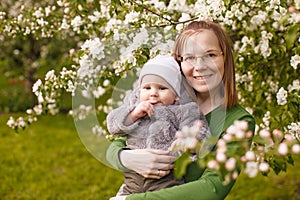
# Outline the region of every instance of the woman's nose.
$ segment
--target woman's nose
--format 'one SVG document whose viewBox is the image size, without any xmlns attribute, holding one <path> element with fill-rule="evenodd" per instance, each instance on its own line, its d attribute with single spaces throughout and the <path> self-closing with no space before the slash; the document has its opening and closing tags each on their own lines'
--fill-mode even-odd
<svg viewBox="0 0 300 200">
<path fill-rule="evenodd" d="M 195 70 L 199 70 L 203 68 L 207 68 L 207 63 L 205 62 L 204 61 L 202 58 L 198 58 L 197 61 L 194 66 Z"/>
</svg>

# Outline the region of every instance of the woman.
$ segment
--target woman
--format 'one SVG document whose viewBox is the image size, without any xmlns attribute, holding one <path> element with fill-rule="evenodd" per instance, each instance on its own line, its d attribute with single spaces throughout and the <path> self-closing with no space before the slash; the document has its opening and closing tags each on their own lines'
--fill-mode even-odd
<svg viewBox="0 0 300 200">
<path fill-rule="evenodd" d="M 208 21 L 200 21 L 191 23 L 184 28 L 175 41 L 174 50 L 174 58 L 180 64 L 183 77 L 185 77 L 187 83 L 185 88 L 193 99 L 197 102 L 200 108 L 204 113 L 209 124 L 212 136 L 219 138 L 225 131 L 236 120 L 244 120 L 248 122 L 249 130 L 254 132 L 255 122 L 253 117 L 243 108 L 238 103 L 235 83 L 234 60 L 231 46 L 222 28 L 218 24 Z M 224 199 L 231 189 L 235 181 L 233 179 L 228 185 L 223 185 L 216 171 L 209 169 L 200 169 L 196 163 L 192 163 L 188 166 L 185 178 L 185 184 L 153 192 L 134 194 L 124 197 L 117 198 L 129 200 L 136 199 L 163 199 L 170 200 L 207 199 Z M 107 150 L 107 158 L 110 163 L 117 168 L 124 171 L 128 171 L 132 170 L 148 178 L 159 178 L 168 174 L 173 167 L 173 163 L 176 158 L 169 156 L 169 152 L 149 149 L 139 150 L 129 150 L 123 149 L 125 146 L 125 139 L 120 139 L 114 141 Z"/>
</svg>

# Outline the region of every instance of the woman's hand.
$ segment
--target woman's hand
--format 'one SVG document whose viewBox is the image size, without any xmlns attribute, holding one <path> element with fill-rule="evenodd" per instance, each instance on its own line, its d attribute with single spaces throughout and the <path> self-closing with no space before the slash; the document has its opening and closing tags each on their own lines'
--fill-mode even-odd
<svg viewBox="0 0 300 200">
<path fill-rule="evenodd" d="M 169 155 L 170 151 L 166 151 L 150 149 L 139 149 L 135 150 L 122 150 L 120 154 L 120 160 L 124 167 L 128 169 L 132 170 L 145 177 L 146 178 L 160 179 L 160 178 L 165 176 L 170 173 L 170 170 L 174 167 L 173 163 L 175 162 L 176 158 L 175 156 L 171 156 Z"/>
</svg>

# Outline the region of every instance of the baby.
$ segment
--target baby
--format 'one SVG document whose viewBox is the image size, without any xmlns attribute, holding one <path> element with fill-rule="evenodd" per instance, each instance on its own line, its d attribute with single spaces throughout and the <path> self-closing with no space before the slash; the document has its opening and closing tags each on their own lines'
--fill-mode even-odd
<svg viewBox="0 0 300 200">
<path fill-rule="evenodd" d="M 124 105 L 114 110 L 108 115 L 107 120 L 108 130 L 112 135 L 127 136 L 127 148 L 132 149 L 143 149 L 148 148 L 164 150 L 168 150 L 175 140 L 175 133 L 180 130 L 185 126 L 191 126 L 197 121 L 201 120 L 202 127 L 197 138 L 200 141 L 211 135 L 207 123 L 200 115 L 203 115 L 195 102 L 190 102 L 183 105 L 179 104 L 181 81 L 182 77 L 180 71 L 179 66 L 172 56 L 159 56 L 161 55 L 149 60 L 143 67 L 140 73 L 139 80 L 138 101 L 133 105 Z M 152 179 L 146 178 L 136 173 L 130 172 L 124 174 L 125 178 L 124 183 L 117 195 L 127 195 L 133 193 L 138 193 L 148 191 L 152 191 L 184 183 L 182 179 L 175 179 L 173 172 L 160 179 Z"/>
</svg>

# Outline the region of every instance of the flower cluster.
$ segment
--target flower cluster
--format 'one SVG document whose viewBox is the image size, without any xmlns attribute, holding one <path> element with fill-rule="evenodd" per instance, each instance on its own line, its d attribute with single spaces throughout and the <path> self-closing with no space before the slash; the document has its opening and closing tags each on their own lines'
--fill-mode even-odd
<svg viewBox="0 0 300 200">
<path fill-rule="evenodd" d="M 62 91 L 66 91 L 72 94 L 74 93 L 74 81 L 77 73 L 72 70 L 68 70 L 65 68 L 63 68 L 59 76 L 55 75 L 54 69 L 50 71 L 45 75 L 44 84 L 39 78 L 32 87 L 32 91 L 36 96 L 38 100 L 38 104 L 31 108 L 26 111 L 27 117 L 20 117 L 16 119 L 12 117 L 8 120 L 7 125 L 17 131 L 21 128 L 24 129 L 28 125 L 29 125 L 33 122 L 37 121 L 37 117 L 43 114 L 47 114 L 54 115 L 58 114 L 60 106 L 59 107 L 60 98 Z"/>
<path fill-rule="evenodd" d="M 172 144 L 170 148 L 170 150 L 174 151 L 174 152 L 178 151 L 182 153 L 187 151 L 196 152 L 197 150 L 198 142 L 199 142 L 197 138 L 199 138 L 200 128 L 201 130 L 202 125 L 200 121 L 196 121 L 193 126 L 190 127 L 186 126 L 183 127 L 182 130 L 177 131 L 175 135 L 176 139 L 177 138 Z"/>
<path fill-rule="evenodd" d="M 266 176 L 272 168 L 276 174 L 287 169 L 286 162 L 293 164 L 291 158 L 300 154 L 299 133 L 299 123 L 297 128 L 297 125 L 293 124 L 292 133 L 284 135 L 280 130 L 276 129 L 271 132 L 269 130 L 263 129 L 254 135 L 251 131 L 248 131 L 248 123 L 245 121 L 235 121 L 233 125 L 231 125 L 217 142 L 214 153 L 208 154 L 205 158 L 196 157 L 201 166 L 210 168 L 218 171 L 223 179 L 225 185 L 227 183 L 232 179 L 236 179 L 241 170 L 249 177 L 254 178 L 259 172 Z M 185 128 L 178 135 L 177 149 L 181 149 L 190 152 L 190 148 L 195 149 L 199 142 L 194 137 L 199 133 L 193 131 L 197 129 L 197 126 L 189 129 Z M 179 158 L 177 162 L 177 166 L 176 170 L 182 171 L 183 163 L 191 162 L 193 157 L 189 157 L 184 154 L 183 158 Z M 202 154 L 203 148 L 197 148 L 198 155 Z M 185 138 L 181 136 L 185 134 Z M 217 140 L 210 140 L 213 142 Z"/>
</svg>

